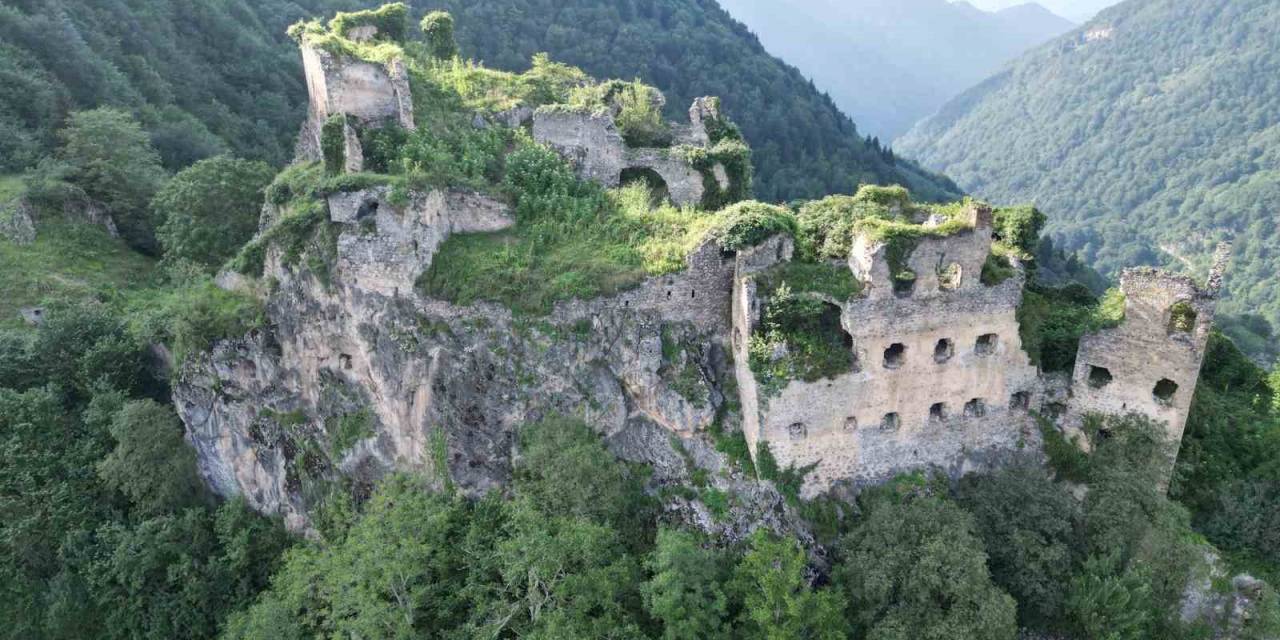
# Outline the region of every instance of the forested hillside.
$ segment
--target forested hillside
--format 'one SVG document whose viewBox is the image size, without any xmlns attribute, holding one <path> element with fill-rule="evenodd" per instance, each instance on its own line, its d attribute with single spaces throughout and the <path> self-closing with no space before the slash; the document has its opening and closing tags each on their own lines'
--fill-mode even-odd
<svg viewBox="0 0 1280 640">
<path fill-rule="evenodd" d="M 27 168 L 55 146 L 55 135 L 70 111 L 108 105 L 131 110 L 139 116 L 169 170 L 180 168 L 202 157 L 230 151 L 239 156 L 282 163 L 292 156 L 293 140 L 305 106 L 305 88 L 296 51 L 284 34 L 286 26 L 327 4 L 322 0 L 232 0 L 210 3 L 163 0 L 5 0 L 0 3 L 0 173 Z"/>
<path fill-rule="evenodd" d="M 1074 24 L 1031 2 L 994 13 L 982 11 L 968 4 L 937 0 L 803 0 L 788 4 L 788 11 L 778 11 L 774 0 L 720 0 L 727 11 L 750 28 L 772 52 L 800 69 L 864 130 L 890 142 L 959 93 L 998 71 L 1005 62 L 1073 28 Z"/>
<path fill-rule="evenodd" d="M 1280 231 L 1275 223 L 1280 195 L 1280 52 L 1275 45 L 1280 26 L 1280 4 L 1267 0 L 1130 0 L 1102 13 L 1086 27 L 1024 57 L 1005 72 L 959 97 L 899 142 L 899 149 L 956 178 L 965 189 L 998 202 L 1035 201 L 1050 217 L 1050 230 L 1062 248 L 1081 251 L 1084 260 L 1110 272 L 1127 265 L 1147 263 L 1183 266 L 1202 273 L 1216 242 L 1227 237 L 1236 240 L 1235 258 L 1227 280 L 1229 297 L 1220 308 L 1229 314 L 1260 313 L 1274 323 L 1280 320 L 1280 292 L 1273 280 L 1280 267 Z"/>
<path fill-rule="evenodd" d="M 290 158 L 306 95 L 295 45 L 284 37 L 285 27 L 301 18 L 378 4 L 361 0 L 230 0 L 214 3 L 191 3 L 168 0 L 4 0 L 0 10 L 0 174 L 29 167 L 55 146 L 54 134 L 71 110 L 110 105 L 136 112 L 170 171 L 221 152 L 281 164 Z M 458 13 L 462 52 L 504 69 L 527 69 L 533 54 L 545 51 L 596 76 L 645 79 L 667 92 L 669 116 L 681 113 L 697 95 L 721 95 L 728 115 L 738 121 L 755 150 L 757 197 L 775 201 L 852 191 L 861 183 L 904 183 L 925 199 L 942 199 L 959 191 L 946 179 L 922 171 L 862 135 L 854 124 L 794 69 L 768 54 L 750 34 L 710 0 L 674 0 L 657 5 L 631 0 L 486 0 L 478 2 L 413 1 L 415 13 L 446 7 Z"/>
<path fill-rule="evenodd" d="M 641 78 L 666 92 L 668 117 L 683 116 L 693 98 L 704 95 L 722 96 L 727 115 L 739 124 L 754 153 L 756 196 L 763 201 L 779 201 L 852 191 L 861 183 L 901 183 L 923 199 L 942 199 L 958 192 L 948 180 L 922 171 L 913 163 L 897 158 L 880 143 L 869 142 L 857 126 L 795 69 L 770 55 L 744 26 L 734 20 L 712 0 L 668 0 L 658 3 L 627 0 L 415 0 L 415 6 L 446 8 L 456 15 L 462 52 L 501 69 L 524 70 L 534 52 L 547 51 L 554 59 L 578 66 L 596 77 Z"/>
</svg>

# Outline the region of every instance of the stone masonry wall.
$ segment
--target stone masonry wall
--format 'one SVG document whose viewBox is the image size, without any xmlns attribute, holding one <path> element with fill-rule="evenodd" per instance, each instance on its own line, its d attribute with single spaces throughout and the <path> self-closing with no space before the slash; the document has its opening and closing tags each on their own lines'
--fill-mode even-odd
<svg viewBox="0 0 1280 640">
<path fill-rule="evenodd" d="M 991 245 L 990 218 L 975 211 L 977 228 L 951 237 L 923 239 L 907 263 L 919 276 L 910 296 L 893 295 L 883 247 L 863 239 L 856 243 L 850 267 L 865 279 L 867 296 L 843 304 L 840 320 L 851 341 L 857 365 L 851 373 L 812 383 L 792 381 L 775 396 L 765 398 L 747 364 L 746 342 L 764 306 L 747 275 L 769 265 L 758 263 L 740 269 L 735 284 L 735 344 L 747 439 L 754 452 L 765 441 L 781 466 L 814 467 L 806 479 L 803 495 L 814 496 L 845 480 L 859 485 L 880 481 L 903 472 L 930 467 L 942 468 L 953 476 L 984 467 L 1023 450 L 1038 450 L 1039 435 L 1028 412 L 1039 395 L 1039 377 L 1022 348 L 1016 315 L 1024 279 L 1018 276 L 992 288 L 981 284 L 978 277 Z M 953 264 L 960 266 L 961 276 L 942 287 L 935 271 Z M 785 259 L 787 251 L 764 255 Z"/>
<path fill-rule="evenodd" d="M 1201 289 L 1188 277 L 1146 268 L 1128 269 L 1121 276 L 1121 289 L 1125 296 L 1125 316 L 1120 326 L 1082 337 L 1073 376 L 1073 396 L 1069 406 L 1068 427 L 1078 427 L 1087 414 L 1117 414 L 1140 413 L 1165 423 L 1170 442 L 1180 441 L 1197 383 L 1215 312 L 1216 291 Z M 1195 314 L 1182 319 L 1190 325 L 1184 331 L 1174 322 L 1175 308 L 1181 303 Z M 1215 269 L 1215 274 L 1221 271 L 1224 258 Z"/>
<path fill-rule="evenodd" d="M 353 117 L 360 126 L 382 126 L 393 122 L 408 130 L 415 128 L 412 98 L 407 70 L 402 60 L 394 60 L 384 65 L 355 59 L 303 44 L 301 52 L 310 100 L 310 111 L 299 140 L 299 157 L 308 160 L 320 159 L 320 125 L 333 114 L 346 114 Z"/>
<path fill-rule="evenodd" d="M 554 109 L 540 109 L 534 114 L 532 132 L 534 139 L 553 148 L 573 164 L 580 177 L 598 182 L 611 189 L 620 185 L 622 172 L 629 169 L 649 169 L 659 175 L 666 184 L 672 202 L 679 206 L 696 204 L 702 200 L 705 190 L 702 174 L 672 149 L 633 149 L 627 146 L 609 113 L 585 113 Z M 679 142 L 707 145 L 705 128 L 700 120 L 685 127 L 677 127 Z M 691 113 L 700 114 L 696 104 Z"/>
</svg>

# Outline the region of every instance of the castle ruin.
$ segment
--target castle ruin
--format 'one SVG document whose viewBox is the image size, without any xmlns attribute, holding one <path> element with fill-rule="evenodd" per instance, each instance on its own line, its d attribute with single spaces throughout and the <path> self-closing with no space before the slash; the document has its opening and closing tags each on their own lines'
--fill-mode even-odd
<svg viewBox="0 0 1280 640">
<path fill-rule="evenodd" d="M 688 254 L 685 271 L 661 276 L 603 299 L 560 301 L 545 321 L 582 342 L 526 347 L 512 331 L 512 314 L 485 304 L 462 307 L 416 295 L 414 284 L 450 234 L 497 232 L 517 223 L 506 204 L 488 196 L 445 189 L 391 199 L 387 186 L 328 196 L 328 220 L 339 228 L 333 290 L 320 291 L 298 279 L 275 298 L 279 353 L 256 344 L 239 345 L 257 364 L 210 366 L 203 382 L 182 389 L 181 413 L 203 462 L 202 472 L 221 493 L 253 494 L 270 477 L 273 497 L 253 500 L 261 509 L 291 509 L 301 524 L 303 507 L 268 506 L 300 501 L 290 483 L 286 460 L 252 439 L 261 404 L 320 406 L 309 390 L 337 381 L 373 399 L 375 432 L 334 463 L 345 469 L 428 467 L 424 444 L 434 434 L 454 429 L 445 450 L 458 483 L 483 493 L 501 481 L 506 438 L 531 416 L 555 412 L 582 414 L 612 435 L 640 422 L 684 438 L 711 427 L 720 408 L 739 401 L 749 451 L 759 462 L 767 451 L 780 466 L 807 470 L 802 496 L 881 482 L 898 474 L 932 468 L 956 477 L 1041 450 L 1040 420 L 1053 419 L 1067 435 L 1079 433 L 1087 414 L 1139 413 L 1164 423 L 1171 442 L 1181 438 L 1204 353 L 1226 258 L 1222 251 L 1208 286 L 1152 269 L 1128 270 L 1121 280 L 1127 311 L 1119 326 L 1084 337 L 1072 380 L 1042 375 L 1021 343 L 1018 315 L 1026 279 L 1021 269 L 1000 283 L 984 284 L 981 273 L 994 248 L 993 211 L 974 203 L 949 220 L 936 216 L 912 221 L 918 236 L 905 253 L 871 231 L 858 231 L 845 262 L 861 292 L 848 300 L 820 297 L 849 356 L 850 369 L 827 379 L 764 384 L 750 365 L 748 342 L 760 331 L 769 296 L 759 277 L 792 261 L 795 241 L 784 233 L 738 251 L 725 251 L 709 236 Z M 475 126 L 527 127 L 534 139 L 559 152 L 583 177 L 613 188 L 643 173 L 660 180 L 672 202 L 687 206 L 730 191 L 732 179 L 717 162 L 694 164 L 687 151 L 713 148 L 708 123 L 721 118 L 715 99 L 699 99 L 692 105 L 688 124 L 670 125 L 672 148 L 631 147 L 617 128 L 614 112 L 521 107 L 499 114 L 476 114 Z M 413 102 L 403 62 L 370 63 L 308 44 L 300 43 L 312 105 L 300 138 L 299 159 L 320 159 L 320 128 L 341 114 L 348 172 L 361 170 L 358 128 L 392 125 L 413 129 Z M 700 403 L 673 389 L 670 367 L 685 366 L 704 398 Z M 236 474 L 216 464 L 245 456 L 251 450 L 262 465 Z M 424 318 L 449 326 L 435 338 L 406 338 Z M 513 393 L 525 366 L 549 382 Z M 699 353 L 665 354 L 668 331 Z M 717 361 L 726 361 L 737 386 L 717 386 Z M 277 255 L 268 261 L 278 280 L 290 280 Z M 483 340 L 502 340 L 502 355 L 486 355 Z M 236 401 L 204 388 L 241 389 Z M 228 347 L 219 354 L 244 361 L 249 357 Z M 512 364 L 512 350 L 531 360 Z M 243 435 L 229 445 L 227 431 Z"/>
</svg>

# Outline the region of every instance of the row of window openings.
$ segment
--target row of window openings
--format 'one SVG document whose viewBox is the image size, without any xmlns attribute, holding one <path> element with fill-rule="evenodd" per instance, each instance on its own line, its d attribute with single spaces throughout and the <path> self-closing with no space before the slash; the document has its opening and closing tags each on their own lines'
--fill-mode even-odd
<svg viewBox="0 0 1280 640">
<path fill-rule="evenodd" d="M 1168 406 L 1172 404 L 1179 387 L 1174 381 L 1167 379 L 1161 379 L 1155 385 L 1152 391 L 1153 399 L 1162 406 Z M 1102 389 L 1113 383 L 1114 377 L 1108 368 L 1090 365 L 1087 383 L 1092 389 Z"/>
<path fill-rule="evenodd" d="M 906 352 L 906 346 L 901 343 L 895 343 L 885 349 L 883 366 L 887 369 L 897 369 L 905 364 Z M 976 356 L 990 356 L 995 354 L 998 346 L 998 336 L 994 334 L 986 334 L 977 338 L 973 351 Z M 938 364 L 946 363 L 954 357 L 955 351 L 954 341 L 950 339 L 941 339 L 936 343 L 933 356 L 934 362 Z"/>
<path fill-rule="evenodd" d="M 984 399 L 975 398 L 964 405 L 963 414 L 965 418 L 978 418 L 985 417 L 988 412 L 988 407 Z M 1009 405 L 1011 410 L 1028 410 L 1030 406 L 1030 392 L 1017 392 L 1011 396 Z M 946 420 L 950 417 L 949 409 L 945 403 L 936 403 L 930 407 L 929 416 L 929 422 L 940 422 Z M 885 414 L 880 423 L 880 430 L 885 431 L 897 431 L 901 426 L 901 416 L 895 412 Z M 807 427 L 802 423 L 795 423 L 789 426 L 789 435 L 794 439 L 801 439 L 807 436 Z M 855 431 L 858 427 L 858 422 L 856 418 L 850 417 L 845 420 L 845 431 Z"/>
</svg>

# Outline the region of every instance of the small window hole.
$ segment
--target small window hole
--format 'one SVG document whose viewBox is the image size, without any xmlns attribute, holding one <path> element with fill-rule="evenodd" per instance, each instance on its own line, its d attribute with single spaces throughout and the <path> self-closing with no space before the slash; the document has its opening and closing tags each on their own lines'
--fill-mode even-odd
<svg viewBox="0 0 1280 640">
<path fill-rule="evenodd" d="M 1091 365 L 1089 370 L 1088 385 L 1094 389 L 1100 389 L 1110 384 L 1113 380 L 1113 376 L 1107 368 L 1095 366 Z"/>
<path fill-rule="evenodd" d="M 884 352 L 884 368 L 889 369 L 898 369 L 904 364 L 905 360 L 906 347 L 901 343 L 894 343 L 887 348 Z"/>
<path fill-rule="evenodd" d="M 932 422 L 940 422 L 946 420 L 947 414 L 946 405 L 943 403 L 935 403 L 930 407 L 929 414 L 929 420 Z"/>
<path fill-rule="evenodd" d="M 881 421 L 880 430 L 886 432 L 897 431 L 901 425 L 901 420 L 899 414 L 895 412 L 892 412 L 885 415 Z"/>
<path fill-rule="evenodd" d="M 1168 379 L 1161 379 L 1155 386 L 1153 390 L 1154 397 L 1157 403 L 1163 406 L 1171 406 L 1179 387 L 1176 383 Z"/>
<path fill-rule="evenodd" d="M 974 418 L 978 418 L 986 416 L 987 410 L 985 402 L 981 399 L 976 399 L 976 398 L 966 403 L 964 410 L 965 417 Z"/>
<path fill-rule="evenodd" d="M 984 334 L 976 340 L 974 352 L 980 356 L 990 356 L 996 353 L 998 342 L 998 336 L 995 334 Z"/>
<path fill-rule="evenodd" d="M 807 429 L 804 423 L 797 422 L 788 426 L 788 434 L 792 440 L 801 440 L 807 437 Z"/>
<path fill-rule="evenodd" d="M 1031 398 L 1031 394 L 1025 390 L 1012 394 L 1010 401 L 1010 409 L 1025 411 L 1030 409 Z"/>
<path fill-rule="evenodd" d="M 935 363 L 942 364 L 951 360 L 954 355 L 954 342 L 950 339 L 941 339 L 936 344 L 933 356 Z"/>
</svg>

